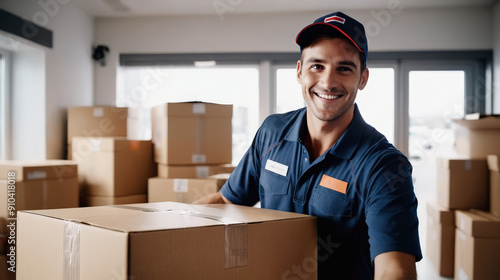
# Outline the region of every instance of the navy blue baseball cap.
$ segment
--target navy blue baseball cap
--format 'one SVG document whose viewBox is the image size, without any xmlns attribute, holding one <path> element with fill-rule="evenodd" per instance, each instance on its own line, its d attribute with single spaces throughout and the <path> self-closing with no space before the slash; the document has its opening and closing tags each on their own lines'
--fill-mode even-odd
<svg viewBox="0 0 500 280">
<path fill-rule="evenodd" d="M 354 44 L 354 45 L 360 52 L 364 54 L 365 60 L 365 65 L 368 55 L 368 44 L 364 27 L 360 22 L 341 12 L 335 12 L 316 19 L 313 23 L 307 26 L 300 31 L 296 38 L 296 43 L 300 46 L 301 50 L 308 45 L 320 35 L 339 32 Z"/>
</svg>

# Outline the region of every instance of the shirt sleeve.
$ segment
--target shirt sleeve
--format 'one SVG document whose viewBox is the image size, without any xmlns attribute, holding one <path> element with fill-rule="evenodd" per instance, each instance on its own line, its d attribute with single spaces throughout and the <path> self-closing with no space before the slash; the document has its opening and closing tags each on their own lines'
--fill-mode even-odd
<svg viewBox="0 0 500 280">
<path fill-rule="evenodd" d="M 404 155 L 393 155 L 387 156 L 371 169 L 369 178 L 367 182 L 370 186 L 367 196 L 367 200 L 365 212 L 368 229 L 370 248 L 370 255 L 372 262 L 376 256 L 382 253 L 392 251 L 398 251 L 408 253 L 414 255 L 417 261 L 421 260 L 422 256 L 419 239 L 417 209 L 418 203 L 414 192 L 411 173 L 413 168 Z"/>
<path fill-rule="evenodd" d="M 221 189 L 222 195 L 232 203 L 240 205 L 253 206 L 259 201 L 259 182 L 260 166 L 259 151 L 258 147 L 261 142 L 262 128 L 260 128 L 257 132 L 255 137 L 251 145 L 237 166 Z"/>
</svg>

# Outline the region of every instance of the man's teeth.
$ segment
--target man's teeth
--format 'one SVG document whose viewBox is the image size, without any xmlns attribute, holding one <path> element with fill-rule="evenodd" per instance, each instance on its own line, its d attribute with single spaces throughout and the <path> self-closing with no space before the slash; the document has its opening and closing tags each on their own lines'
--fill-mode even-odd
<svg viewBox="0 0 500 280">
<path fill-rule="evenodd" d="M 329 99 L 337 99 L 341 97 L 341 95 L 326 95 L 318 93 L 317 94 L 320 98 Z"/>
</svg>

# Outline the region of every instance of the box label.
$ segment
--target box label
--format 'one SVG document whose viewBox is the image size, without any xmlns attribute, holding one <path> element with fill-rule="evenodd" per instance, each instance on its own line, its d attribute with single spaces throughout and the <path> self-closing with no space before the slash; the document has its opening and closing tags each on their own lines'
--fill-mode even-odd
<svg viewBox="0 0 500 280">
<path fill-rule="evenodd" d="M 104 114 L 103 109 L 104 108 L 94 108 L 93 112 L 93 116 L 96 117 L 103 117 Z"/>
<path fill-rule="evenodd" d="M 198 104 L 193 104 L 192 110 L 193 108 L 193 114 L 205 114 L 206 112 L 205 104 L 201 104 L 202 103 Z"/>
<path fill-rule="evenodd" d="M 192 157 L 192 163 L 206 163 L 206 155 L 204 154 L 193 154 Z"/>
<path fill-rule="evenodd" d="M 186 179 L 174 179 L 173 186 L 174 193 L 175 192 L 180 193 L 178 192 L 184 193 L 188 192 L 188 180 Z"/>
<path fill-rule="evenodd" d="M 32 171 L 28 172 L 27 177 L 28 180 L 42 179 L 46 179 L 47 177 L 46 171 L 42 170 L 35 170 L 37 171 Z"/>
<path fill-rule="evenodd" d="M 207 166 L 199 166 L 196 168 L 197 178 L 207 178 L 209 175 L 209 167 Z"/>
</svg>

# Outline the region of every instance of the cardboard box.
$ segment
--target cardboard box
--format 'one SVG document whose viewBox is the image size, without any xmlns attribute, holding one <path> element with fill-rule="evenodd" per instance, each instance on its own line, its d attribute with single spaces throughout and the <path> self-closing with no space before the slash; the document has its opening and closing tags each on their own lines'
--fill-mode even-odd
<svg viewBox="0 0 500 280">
<path fill-rule="evenodd" d="M 150 178 L 148 184 L 148 202 L 154 202 L 171 201 L 176 202 L 191 203 L 201 198 L 219 191 L 227 180 L 227 177 L 223 178 L 190 179 L 179 179 L 155 177 L 156 178 Z"/>
<path fill-rule="evenodd" d="M 266 209 L 233 205 L 194 205 L 164 202 L 158 203 L 139 204 L 21 212 L 19 216 L 18 239 L 18 279 L 146 279 L 150 280 L 163 279 L 189 280 L 194 279 L 242 280 L 257 279 L 282 279 L 288 272 L 293 275 L 292 268 L 316 262 L 316 218 L 311 216 Z M 300 279 L 316 279 L 316 269 L 303 275 Z M 73 278 L 67 276 L 74 272 Z"/>
<path fill-rule="evenodd" d="M 232 159 L 232 105 L 225 105 L 194 102 L 196 103 L 168 103 L 153 107 L 151 112 L 152 116 L 152 139 L 155 151 L 155 161 L 166 165 L 213 164 L 224 164 L 231 163 Z"/>
<path fill-rule="evenodd" d="M 500 154 L 500 145 L 497 144 L 500 142 L 500 116 L 496 115 L 488 115 L 472 114 L 463 119 L 455 120 L 453 121 L 458 124 L 455 128 L 456 146 L 457 154 L 470 157 L 482 157 L 486 158 L 487 155 L 492 154 Z"/>
<path fill-rule="evenodd" d="M 454 273 L 454 260 L 455 238 L 455 220 L 454 211 L 440 206 L 435 202 L 427 202 L 427 222 L 426 251 L 428 259 L 432 262 L 440 276 L 449 277 L 453 277 Z"/>
<path fill-rule="evenodd" d="M 23 210 L 46 209 L 74 207 L 78 207 L 79 193 L 79 188 L 77 176 L 78 172 L 76 162 L 61 160 L 47 160 L 43 161 L 0 161 L 0 201 L 5 202 L 5 207 L 0 207 L 0 217 L 7 219 L 16 218 L 16 211 Z M 12 206 L 13 212 L 9 211 L 7 206 Z"/>
<path fill-rule="evenodd" d="M 115 136 L 120 137 L 127 137 L 127 116 L 128 108 L 123 108 L 108 106 L 95 106 L 93 107 L 69 107 L 67 111 L 68 115 L 67 128 L 68 126 L 67 142 L 71 145 L 73 137 L 111 137 Z"/>
<path fill-rule="evenodd" d="M 117 205 L 126 204 L 143 203 L 147 203 L 148 198 L 146 194 L 140 194 L 136 195 L 122 196 L 117 197 L 113 196 L 85 196 L 84 199 L 85 206 L 98 206 Z"/>
<path fill-rule="evenodd" d="M 169 178 L 206 178 L 213 175 L 217 174 L 226 173 L 231 173 L 235 170 L 235 166 L 231 164 L 217 165 L 170 165 L 158 164 L 158 177 Z"/>
<path fill-rule="evenodd" d="M 500 279 L 500 267 L 499 263 L 500 257 L 500 219 L 486 212 L 474 210 L 469 212 L 463 211 L 456 211 L 456 223 L 457 227 L 456 231 L 455 264 L 455 279 L 479 280 L 490 279 Z"/>
<path fill-rule="evenodd" d="M 451 158 L 437 158 L 437 200 L 440 205 L 446 208 L 466 210 L 469 209 L 482 209 L 487 210 L 489 205 L 489 178 L 486 159 L 473 159 Z"/>
<path fill-rule="evenodd" d="M 490 211 L 494 216 L 500 217 L 500 157 L 497 155 L 488 155 L 487 159 L 490 176 Z"/>
<path fill-rule="evenodd" d="M 78 162 L 80 183 L 83 187 L 83 192 L 88 195 L 99 196 L 124 196 L 147 193 L 148 178 L 156 176 L 156 166 L 153 160 L 151 141 L 139 140 L 129 140 L 125 138 L 117 137 L 105 137 L 95 138 L 75 137 L 73 140 L 73 159 Z"/>
</svg>

